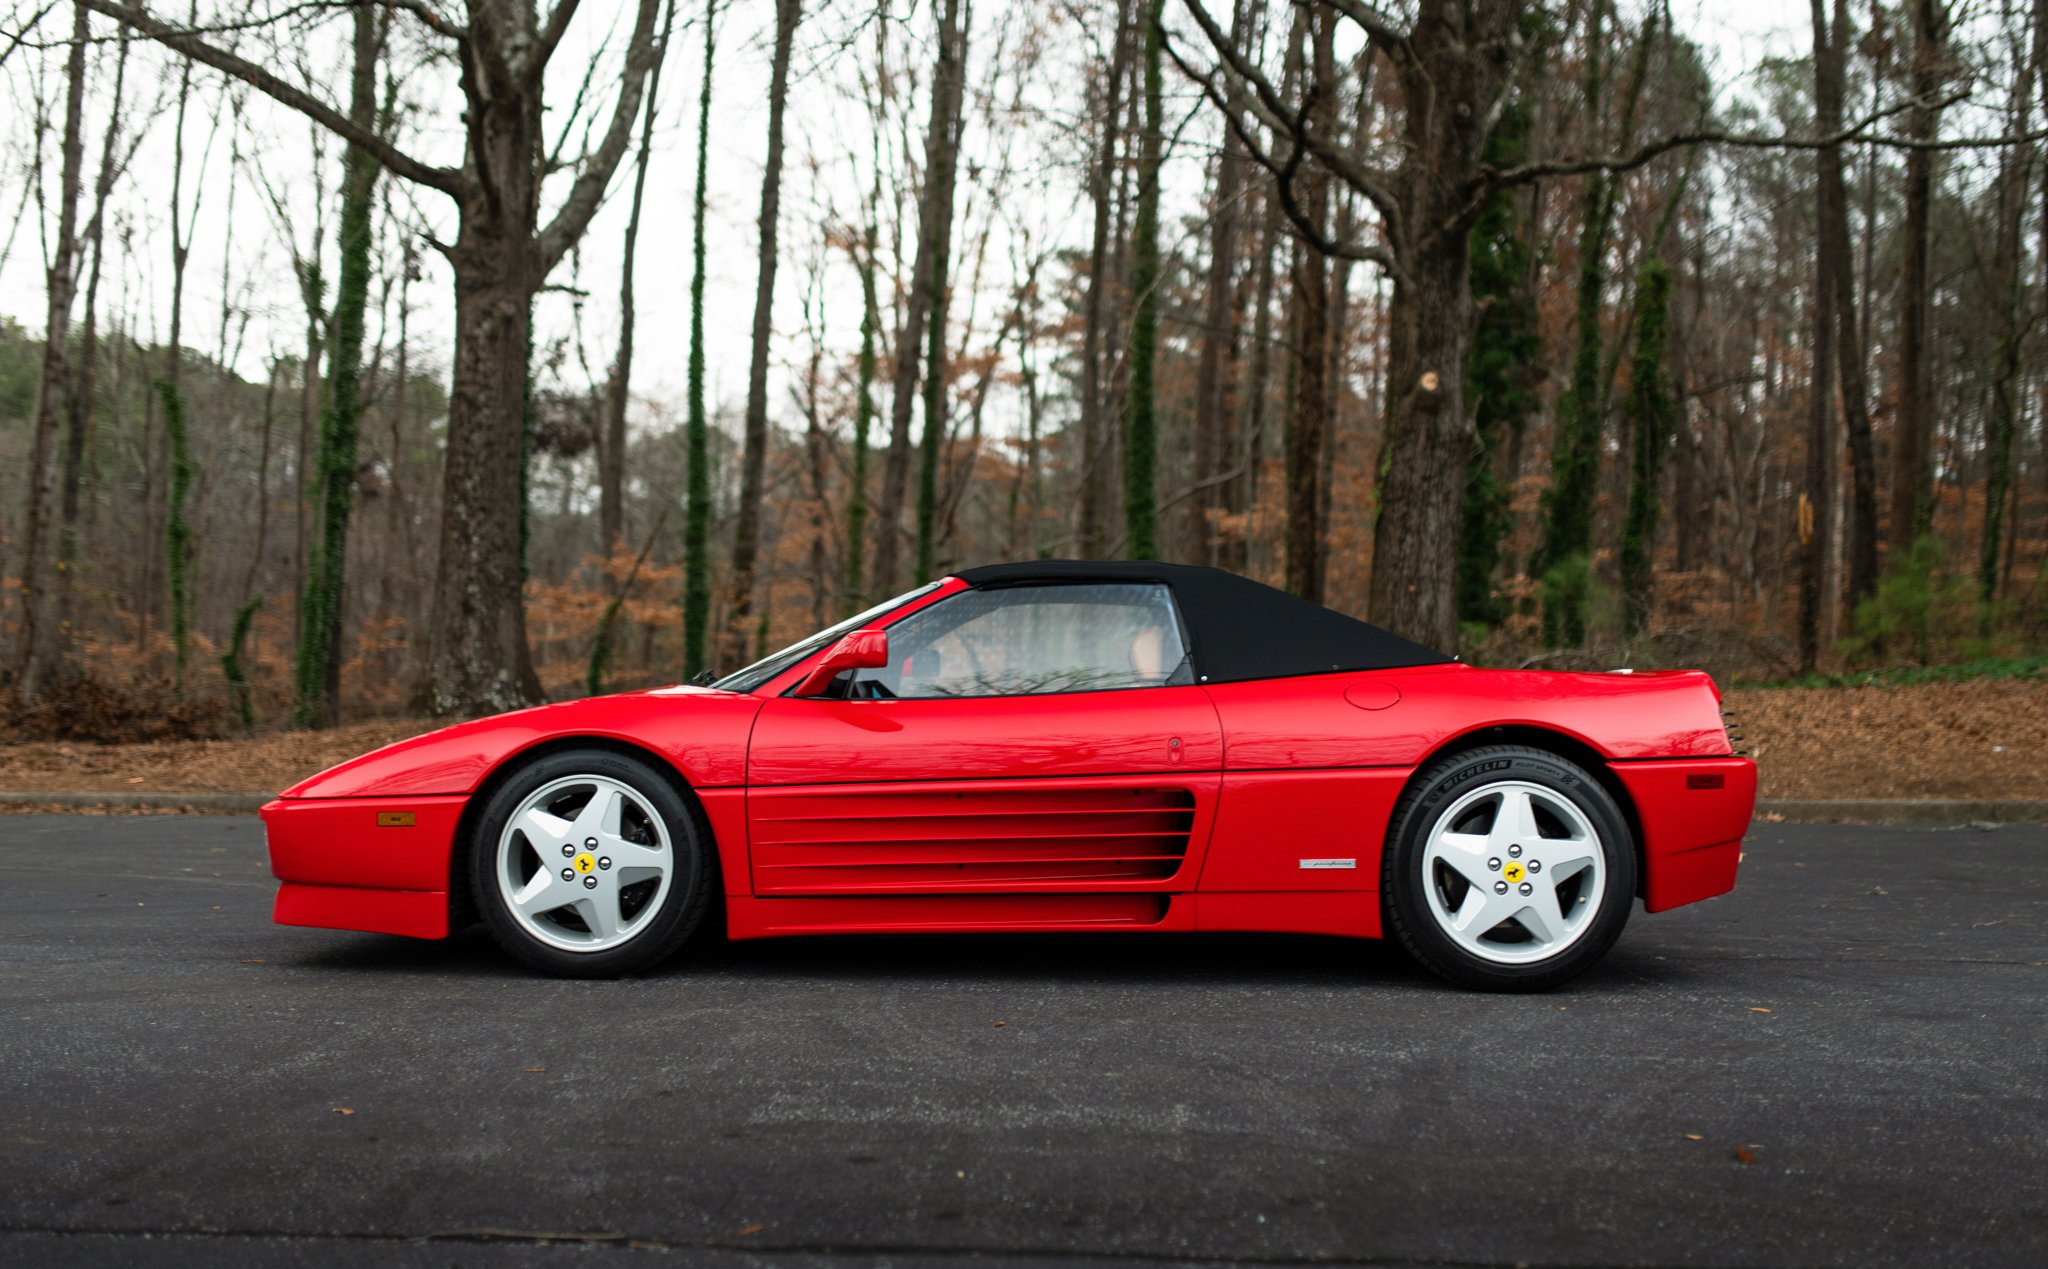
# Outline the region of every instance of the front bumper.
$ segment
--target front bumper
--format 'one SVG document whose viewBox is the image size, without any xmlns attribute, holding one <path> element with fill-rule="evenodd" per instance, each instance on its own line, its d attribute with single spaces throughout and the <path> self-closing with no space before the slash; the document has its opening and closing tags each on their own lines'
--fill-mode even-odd
<svg viewBox="0 0 2048 1269">
<path fill-rule="evenodd" d="M 453 843 L 467 796 L 415 797 L 396 798 L 278 799 L 261 808 L 273 874 L 281 883 L 272 915 L 276 923 L 443 939 L 450 933 L 449 897 Z"/>
</svg>

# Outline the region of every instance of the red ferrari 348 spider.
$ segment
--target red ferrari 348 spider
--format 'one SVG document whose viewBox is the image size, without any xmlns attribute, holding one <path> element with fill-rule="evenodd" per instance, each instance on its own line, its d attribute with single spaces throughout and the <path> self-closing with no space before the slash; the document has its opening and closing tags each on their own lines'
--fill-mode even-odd
<svg viewBox="0 0 2048 1269">
<path fill-rule="evenodd" d="M 1733 748 L 1706 673 L 1548 673 L 1479 669 L 1238 575 L 1188 566 L 1060 561 L 978 567 L 914 590 L 717 681 L 542 706 L 451 727 L 365 755 L 304 781 L 264 808 L 280 923 L 441 938 L 479 918 L 512 956 L 551 974 L 606 977 L 654 965 L 718 915 L 730 938 L 865 932 L 1062 931 L 1266 931 L 1397 938 L 1426 966 L 1465 985 L 1518 991 L 1552 986 L 1585 969 L 1615 942 L 1637 897 L 1653 913 L 1729 891 L 1754 804 L 1755 768 Z"/>
</svg>

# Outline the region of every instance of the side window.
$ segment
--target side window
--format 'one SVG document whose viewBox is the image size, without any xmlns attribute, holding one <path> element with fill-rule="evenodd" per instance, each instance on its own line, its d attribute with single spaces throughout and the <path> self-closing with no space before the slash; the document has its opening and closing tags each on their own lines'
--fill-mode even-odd
<svg viewBox="0 0 2048 1269">
<path fill-rule="evenodd" d="M 1177 616 L 1168 588 L 1156 582 L 1025 586 L 967 591 L 913 614 L 889 628 L 891 662 L 886 668 L 858 672 L 848 694 L 856 698 L 985 697 L 1128 689 L 1193 682 Z"/>
</svg>

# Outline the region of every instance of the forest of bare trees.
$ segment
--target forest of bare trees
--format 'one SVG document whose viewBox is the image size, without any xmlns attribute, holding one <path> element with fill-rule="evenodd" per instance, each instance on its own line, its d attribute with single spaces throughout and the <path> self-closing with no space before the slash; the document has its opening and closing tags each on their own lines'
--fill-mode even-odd
<svg viewBox="0 0 2048 1269">
<path fill-rule="evenodd" d="M 84 738 L 209 733 L 404 711 L 454 717 L 724 670 L 920 581 L 978 562 L 1046 556 L 1162 558 L 1228 566 L 1480 662 L 1547 665 L 1692 664 L 1756 680 L 2048 650 L 2048 0 L 1823 0 L 1731 18 L 1651 0 L 1049 0 L 630 0 L 509 7 L 451 0 L 348 0 L 268 7 L 19 0 L 0 22 L 0 702 L 9 735 Z"/>
</svg>

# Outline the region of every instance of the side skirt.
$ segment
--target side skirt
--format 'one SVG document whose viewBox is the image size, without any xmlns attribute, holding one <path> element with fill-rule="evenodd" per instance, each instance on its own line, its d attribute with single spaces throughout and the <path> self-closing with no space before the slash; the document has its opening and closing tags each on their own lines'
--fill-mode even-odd
<svg viewBox="0 0 2048 1269">
<path fill-rule="evenodd" d="M 761 898 L 727 895 L 727 934 L 733 939 L 844 933 L 1100 932 L 1104 931 L 1171 932 L 1213 931 L 1295 933 L 1371 938 L 1381 936 L 1377 893 L 1266 892 L 1179 894 L 1079 894 L 866 896 Z"/>
</svg>

